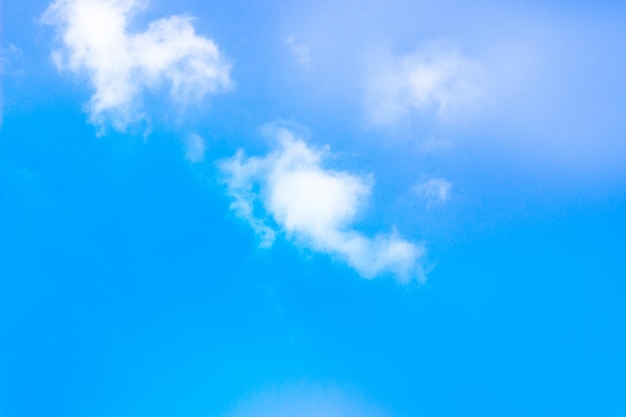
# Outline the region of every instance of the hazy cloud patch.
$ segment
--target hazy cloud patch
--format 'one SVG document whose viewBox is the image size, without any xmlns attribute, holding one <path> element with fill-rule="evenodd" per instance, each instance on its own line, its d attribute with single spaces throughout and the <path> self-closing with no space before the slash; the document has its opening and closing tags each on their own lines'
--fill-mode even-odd
<svg viewBox="0 0 626 417">
<path fill-rule="evenodd" d="M 311 61 L 310 48 L 306 45 L 302 43 L 297 41 L 293 34 L 287 37 L 286 42 L 287 45 L 294 58 L 301 66 L 306 67 L 310 65 Z"/>
<path fill-rule="evenodd" d="M 234 409 L 222 417 L 391 417 L 388 413 L 379 406 L 365 400 L 360 396 L 332 386 L 324 386 L 309 384 L 294 384 L 286 387 L 267 389 L 240 401 Z"/>
<path fill-rule="evenodd" d="M 2 48 L 0 52 L 0 74 L 4 75 L 11 74 L 20 69 L 20 63 L 23 56 L 23 52 L 21 48 L 12 43 L 6 43 Z"/>
<path fill-rule="evenodd" d="M 193 163 L 201 162 L 204 158 L 204 155 L 206 151 L 206 140 L 201 136 L 195 133 L 192 133 L 183 138 L 183 142 L 185 150 L 185 159 Z"/>
<path fill-rule="evenodd" d="M 387 55 L 376 61 L 366 81 L 366 109 L 371 123 L 375 125 L 392 125 L 415 112 L 426 114 L 432 113 L 439 121 L 446 122 L 462 118 L 476 109 L 481 96 L 480 68 L 454 48 L 442 43 L 429 43 L 419 48 L 413 53 L 402 56 Z"/>
<path fill-rule="evenodd" d="M 432 207 L 445 204 L 450 198 L 452 187 L 452 183 L 443 178 L 431 178 L 416 185 L 414 188 L 419 197 L 425 201 L 427 208 L 432 208 Z"/>
</svg>

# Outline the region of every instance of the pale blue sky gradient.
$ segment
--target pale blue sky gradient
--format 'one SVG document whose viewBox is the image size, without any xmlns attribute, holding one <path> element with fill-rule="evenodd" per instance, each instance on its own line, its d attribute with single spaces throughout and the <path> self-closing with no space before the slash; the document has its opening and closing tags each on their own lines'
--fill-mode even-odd
<svg viewBox="0 0 626 417">
<path fill-rule="evenodd" d="M 0 417 L 238 417 L 623 416 L 626 412 L 626 263 L 626 5 L 622 2 L 340 2 L 151 1 L 129 21 L 127 37 L 146 31 L 154 20 L 183 14 L 201 45 L 214 42 L 220 55 L 181 45 L 157 48 L 179 56 L 157 70 L 129 43 L 112 42 L 113 47 L 132 56 L 114 67 L 113 84 L 128 73 L 132 92 L 111 108 L 132 113 L 125 127 L 107 117 L 93 118 L 94 67 L 55 67 L 53 51 L 73 57 L 58 22 L 41 22 L 50 1 L 36 0 L 2 3 L 2 124 L 0 128 Z M 194 60 L 201 68 L 213 59 L 230 80 L 201 95 L 213 76 L 186 64 Z M 171 79 L 179 70 L 191 91 L 171 92 Z M 128 0 L 64 0 L 66 4 L 130 4 Z M 243 172 L 223 170 L 240 149 Z M 278 126 L 302 142 L 279 142 Z M 265 246 L 261 230 L 271 230 L 273 241 Z M 164 35 L 167 40 L 184 32 L 177 27 Z M 132 72 L 119 72 L 120 65 L 133 61 Z M 98 34 L 107 42 L 113 29 Z"/>
</svg>

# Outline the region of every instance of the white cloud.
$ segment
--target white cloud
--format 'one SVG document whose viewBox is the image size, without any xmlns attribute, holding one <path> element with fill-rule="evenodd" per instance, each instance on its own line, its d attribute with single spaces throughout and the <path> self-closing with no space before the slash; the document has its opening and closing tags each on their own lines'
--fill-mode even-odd
<svg viewBox="0 0 626 417">
<path fill-rule="evenodd" d="M 290 238 L 312 250 L 333 254 L 344 260 L 367 279 L 383 273 L 394 273 L 399 279 L 407 281 L 413 278 L 424 279 L 419 259 L 424 254 L 424 248 L 400 238 L 396 232 L 371 238 L 356 231 L 352 226 L 359 211 L 365 203 L 370 193 L 371 186 L 369 180 L 346 172 L 323 169 L 322 160 L 327 152 L 313 149 L 287 129 L 277 128 L 274 133 L 278 141 L 277 149 L 263 157 L 246 157 L 241 150 L 232 158 L 219 164 L 233 201 L 231 207 L 238 215 L 249 222 L 261 239 L 262 246 L 270 246 L 275 236 L 275 230 L 267 225 L 269 217 Z M 263 213 L 262 217 L 255 213 Z"/>
<path fill-rule="evenodd" d="M 425 200 L 428 208 L 429 208 L 435 205 L 440 205 L 446 203 L 450 197 L 452 185 L 449 181 L 443 178 L 431 178 L 415 186 L 415 190 L 418 195 Z"/>
<path fill-rule="evenodd" d="M 191 133 L 183 139 L 183 141 L 185 148 L 185 159 L 193 163 L 201 162 L 204 158 L 204 155 L 206 151 L 206 142 L 204 138 L 199 135 L 195 133 Z"/>
<path fill-rule="evenodd" d="M 230 67 L 213 41 L 195 33 L 191 16 L 172 16 L 153 21 L 143 33 L 129 33 L 130 18 L 144 7 L 145 2 L 138 0 L 56 0 L 44 13 L 42 21 L 55 27 L 61 41 L 61 48 L 53 53 L 53 58 L 59 69 L 66 69 L 74 73 L 87 75 L 95 91 L 88 105 L 91 122 L 102 127 L 108 121 L 118 130 L 123 130 L 130 124 L 146 118 L 143 112 L 142 94 L 145 89 L 157 89 L 165 84 L 169 86 L 170 97 L 179 104 L 200 99 L 207 95 L 230 87 Z"/>
<path fill-rule="evenodd" d="M 296 40 L 294 35 L 289 35 L 286 40 L 286 42 L 292 54 L 298 63 L 306 68 L 311 62 L 310 50 L 308 46 L 304 44 L 297 41 Z"/>
<path fill-rule="evenodd" d="M 367 109 L 371 123 L 378 125 L 387 125 L 396 123 L 414 111 L 422 113 L 434 113 L 440 121 L 448 121 L 471 113 L 476 107 L 481 95 L 479 67 L 452 48 L 435 42 L 422 47 L 412 54 L 400 57 L 389 56 L 379 59 L 367 80 L 366 91 Z"/>
</svg>

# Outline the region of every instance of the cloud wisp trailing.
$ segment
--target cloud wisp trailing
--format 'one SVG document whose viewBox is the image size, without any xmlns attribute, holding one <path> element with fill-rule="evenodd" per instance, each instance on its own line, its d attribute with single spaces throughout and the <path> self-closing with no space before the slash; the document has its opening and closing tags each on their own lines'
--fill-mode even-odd
<svg viewBox="0 0 626 417">
<path fill-rule="evenodd" d="M 3 45 L 0 51 L 0 74 L 3 75 L 11 74 L 14 72 L 19 70 L 18 68 L 19 62 L 23 56 L 23 51 L 19 47 L 9 42 L 6 46 Z"/>
<path fill-rule="evenodd" d="M 393 125 L 414 112 L 423 113 L 433 113 L 439 121 L 447 122 L 471 113 L 476 107 L 481 95 L 480 71 L 478 65 L 466 58 L 451 46 L 441 43 L 427 43 L 412 53 L 404 56 L 395 56 L 389 55 L 377 62 L 366 81 L 366 108 L 370 122 L 374 125 Z"/>
<path fill-rule="evenodd" d="M 443 178 L 431 178 L 420 183 L 415 186 L 414 189 L 418 196 L 424 200 L 427 208 L 431 208 L 435 206 L 439 206 L 444 204 L 449 200 L 452 188 L 452 183 Z"/>
<path fill-rule="evenodd" d="M 206 140 L 201 136 L 195 133 L 192 133 L 183 138 L 183 143 L 185 151 L 185 159 L 192 163 L 197 163 L 203 161 L 206 150 Z"/>
<path fill-rule="evenodd" d="M 346 172 L 323 168 L 322 161 L 329 151 L 313 149 L 287 128 L 276 128 L 272 131 L 278 142 L 275 150 L 263 157 L 247 157 L 241 149 L 233 158 L 220 162 L 220 167 L 233 202 L 230 206 L 238 216 L 248 221 L 262 241 L 260 246 L 271 247 L 277 231 L 282 231 L 293 241 L 312 250 L 334 255 L 346 262 L 366 279 L 385 273 L 393 274 L 402 281 L 425 280 L 420 261 L 425 251 L 422 246 L 404 240 L 395 232 L 369 237 L 354 229 L 353 224 L 357 215 L 371 193 L 371 180 Z"/>
<path fill-rule="evenodd" d="M 143 8 L 145 2 L 137 0 L 57 0 L 51 4 L 43 15 L 41 21 L 52 26 L 56 29 L 61 45 L 52 55 L 59 70 L 68 70 L 73 73 L 87 76 L 94 90 L 87 107 L 92 123 L 102 128 L 109 122 L 116 130 L 124 130 L 131 124 L 147 118 L 144 111 L 142 96 L 145 89 L 155 90 L 167 84 L 171 99 L 180 104 L 201 99 L 208 94 L 228 89 L 231 85 L 230 66 L 212 40 L 196 34 L 190 17 L 177 15 L 152 21 L 145 31 L 136 33 L 129 32 L 130 19 Z"/>
</svg>

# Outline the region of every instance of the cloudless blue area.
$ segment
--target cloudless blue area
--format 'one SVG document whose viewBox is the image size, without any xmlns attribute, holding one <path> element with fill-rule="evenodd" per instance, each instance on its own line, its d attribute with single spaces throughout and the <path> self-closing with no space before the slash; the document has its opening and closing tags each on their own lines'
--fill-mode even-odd
<svg viewBox="0 0 626 417">
<path fill-rule="evenodd" d="M 306 382 L 335 385 L 356 391 L 394 416 L 626 416 L 626 226 L 625 53 L 622 45 L 597 54 L 612 61 L 612 68 L 596 71 L 582 64 L 571 71 L 576 74 L 594 73 L 579 90 L 581 100 L 595 97 L 597 117 L 581 120 L 587 106 L 566 97 L 545 106 L 572 106 L 549 114 L 566 121 L 543 125 L 538 118 L 518 129 L 475 125 L 440 128 L 426 121 L 388 132 L 360 127 L 362 112 L 346 83 L 330 93 L 324 83 L 314 84 L 282 49 L 282 38 L 299 28 L 306 42 L 306 4 L 153 1 L 144 19 L 177 13 L 193 14 L 199 32 L 214 39 L 233 63 L 234 92 L 213 96 L 180 119 L 169 112 L 157 93 L 147 107 L 154 111 L 154 131 L 145 140 L 140 132 L 114 132 L 98 138 L 82 107 L 92 94 L 83 79 L 56 71 L 49 58 L 53 33 L 35 21 L 49 4 L 44 1 L 5 2 L 2 18 L 4 48 L 10 41 L 24 52 L 4 79 L 4 112 L 0 135 L 0 417 L 204 417 L 224 415 L 242 399 L 269 386 Z M 252 230 L 229 210 L 229 201 L 215 163 L 243 147 L 252 155 L 269 149 L 258 128 L 277 119 L 294 120 L 309 128 L 313 145 L 329 143 L 338 156 L 335 166 L 376 176 L 372 199 L 360 228 L 386 231 L 394 226 L 408 239 L 425 242 L 431 269 L 426 283 L 402 285 L 389 276 L 367 281 L 337 259 L 305 250 L 280 237 L 272 249 L 260 249 Z M 552 7 L 535 8 L 528 14 L 542 21 L 559 18 L 585 22 L 586 12 L 593 27 L 613 13 L 624 17 L 623 9 L 604 1 L 592 8 L 551 1 Z M 453 181 L 454 195 L 445 207 L 427 210 L 406 192 L 423 175 L 441 175 Z M 458 143 L 445 155 L 425 155 L 407 138 L 421 131 L 451 137 Z M 193 165 L 184 159 L 180 137 L 196 131 L 208 140 L 205 162 Z M 525 148 L 523 135 L 534 135 L 544 125 L 557 140 L 541 149 L 531 138 Z M 620 31 L 598 34 L 626 44 L 626 26 L 607 20 Z M 602 138 L 590 140 L 570 134 L 567 118 L 585 134 L 595 129 Z M 326 78 L 327 69 L 309 68 L 329 85 L 339 81 Z M 475 28 L 478 42 L 489 34 Z M 568 90 L 575 80 L 553 88 Z M 351 72 L 350 63 L 336 72 Z"/>
</svg>

